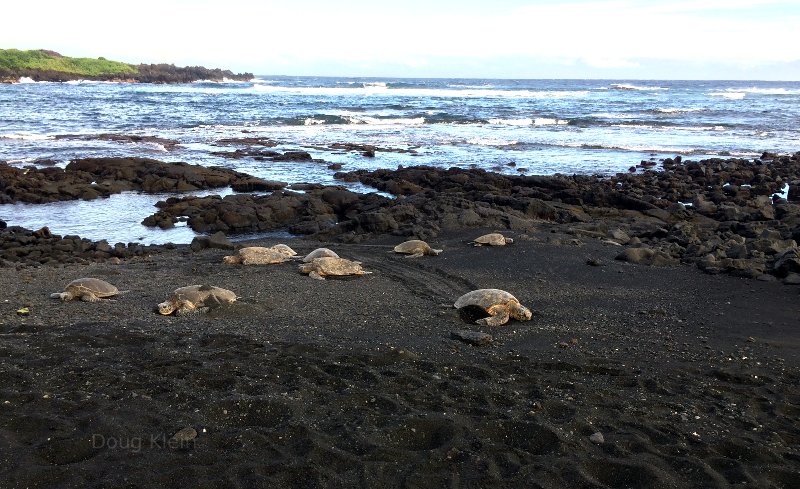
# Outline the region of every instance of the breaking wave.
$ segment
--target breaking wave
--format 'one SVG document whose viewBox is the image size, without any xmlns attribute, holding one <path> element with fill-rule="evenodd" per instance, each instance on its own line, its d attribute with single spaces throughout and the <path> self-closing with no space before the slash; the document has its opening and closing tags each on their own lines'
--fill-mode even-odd
<svg viewBox="0 0 800 489">
<path fill-rule="evenodd" d="M 251 88 L 255 91 L 261 93 L 302 95 L 315 96 L 389 96 L 445 98 L 485 98 L 550 99 L 584 97 L 589 95 L 589 90 L 524 90 L 470 89 L 410 88 L 394 88 L 383 83 L 367 84 L 360 83 L 344 87 L 299 87 L 256 84 Z"/>
<path fill-rule="evenodd" d="M 15 140 L 28 140 L 32 141 L 43 140 L 52 140 L 56 138 L 51 135 L 24 134 L 15 134 L 4 134 L 0 135 L 0 139 Z"/>
<path fill-rule="evenodd" d="M 708 95 L 715 97 L 720 97 L 733 100 L 740 100 L 745 98 L 746 93 L 741 91 L 726 91 L 722 92 L 713 92 Z"/>
<path fill-rule="evenodd" d="M 636 85 L 624 83 L 617 83 L 609 85 L 609 89 L 615 90 L 632 91 L 647 91 L 664 90 L 668 90 L 668 88 L 661 87 L 643 86 Z"/>
<path fill-rule="evenodd" d="M 552 118 L 533 118 L 511 119 L 504 119 L 494 118 L 487 121 L 489 124 L 498 125 L 523 126 L 533 125 L 536 126 L 559 125 L 567 125 L 569 121 Z"/>
<path fill-rule="evenodd" d="M 668 114 L 679 113 L 685 113 L 702 112 L 707 109 L 701 108 L 656 108 L 653 112 L 660 113 Z"/>
</svg>

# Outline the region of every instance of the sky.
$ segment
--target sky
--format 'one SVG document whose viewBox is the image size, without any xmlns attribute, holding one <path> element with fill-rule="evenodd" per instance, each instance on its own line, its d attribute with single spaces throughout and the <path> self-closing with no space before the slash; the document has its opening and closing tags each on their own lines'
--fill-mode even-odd
<svg viewBox="0 0 800 489">
<path fill-rule="evenodd" d="M 395 77 L 662 79 L 800 80 L 800 52 L 796 30 L 800 24 L 800 0 L 527 0 L 327 0 L 212 0 L 139 0 L 130 2 L 101 0 L 30 0 L 10 2 L 2 7 L 3 27 L 0 31 L 0 48 L 49 49 L 68 56 L 104 58 L 132 63 L 173 63 L 179 66 L 202 66 L 263 75 L 309 75 Z"/>
</svg>

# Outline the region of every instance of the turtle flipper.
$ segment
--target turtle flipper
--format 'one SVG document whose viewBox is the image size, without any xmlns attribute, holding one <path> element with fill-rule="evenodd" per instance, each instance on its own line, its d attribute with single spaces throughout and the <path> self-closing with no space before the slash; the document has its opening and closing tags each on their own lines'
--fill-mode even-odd
<svg viewBox="0 0 800 489">
<path fill-rule="evenodd" d="M 487 311 L 490 315 L 489 317 L 483 318 L 476 321 L 477 324 L 484 324 L 488 326 L 500 326 L 508 322 L 510 315 L 507 307 L 503 305 L 496 305 L 487 309 Z"/>
<path fill-rule="evenodd" d="M 181 300 L 178 305 L 175 311 L 175 315 L 182 316 L 195 313 L 199 310 L 193 303 L 187 300 Z"/>
<path fill-rule="evenodd" d="M 423 257 L 424 253 L 420 251 L 420 252 L 415 253 L 410 255 L 408 255 L 404 258 L 418 258 Z"/>
<path fill-rule="evenodd" d="M 309 277 L 319 280 L 325 280 L 325 278 L 317 272 L 315 271 L 313 271 L 309 273 Z"/>
<path fill-rule="evenodd" d="M 100 297 L 99 299 L 94 293 L 86 291 L 85 291 L 81 294 L 80 298 L 82 301 L 89 302 L 96 302 L 100 301 Z"/>
</svg>

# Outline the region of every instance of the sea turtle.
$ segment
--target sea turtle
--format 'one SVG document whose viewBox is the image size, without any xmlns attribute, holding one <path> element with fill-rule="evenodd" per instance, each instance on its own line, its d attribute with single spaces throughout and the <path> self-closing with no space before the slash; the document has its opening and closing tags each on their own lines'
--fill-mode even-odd
<svg viewBox="0 0 800 489">
<path fill-rule="evenodd" d="M 499 233 L 491 233 L 489 234 L 483 235 L 473 240 L 474 245 L 477 246 L 487 245 L 492 246 L 502 246 L 513 243 L 514 240 L 512 238 L 508 238 Z"/>
<path fill-rule="evenodd" d="M 407 258 L 416 258 L 421 257 L 424 255 L 438 255 L 444 250 L 431 248 L 425 241 L 415 239 L 401 243 L 394 247 L 393 251 L 397 253 L 408 254 Z"/>
<path fill-rule="evenodd" d="M 284 252 L 271 247 L 245 247 L 238 250 L 235 255 L 223 257 L 223 263 L 230 264 L 259 265 L 282 263 L 290 260 L 292 256 Z"/>
<path fill-rule="evenodd" d="M 324 280 L 326 276 L 347 276 L 354 275 L 358 276 L 371 273 L 363 270 L 361 266 L 361 262 L 353 261 L 342 258 L 332 257 L 320 257 L 299 266 L 299 271 L 316 279 Z"/>
<path fill-rule="evenodd" d="M 218 287 L 206 285 L 192 285 L 179 288 L 174 291 L 167 301 L 158 304 L 158 312 L 163 315 L 168 315 L 174 312 L 177 316 L 195 312 L 207 312 L 210 308 L 233 303 L 237 298 L 236 294 L 229 290 Z"/>
<path fill-rule="evenodd" d="M 489 316 L 475 321 L 475 323 L 491 326 L 499 326 L 504 324 L 508 321 L 510 317 L 519 320 L 530 320 L 532 315 L 531 311 L 525 307 L 510 293 L 499 289 L 478 289 L 465 294 L 456 300 L 454 305 L 456 309 L 460 309 L 468 307 L 476 307 L 484 310 Z"/>
<path fill-rule="evenodd" d="M 339 258 L 339 255 L 335 252 L 327 248 L 317 248 L 309 253 L 301 259 L 305 263 L 312 262 L 315 258 L 328 257 Z"/>
<path fill-rule="evenodd" d="M 67 301 L 78 299 L 88 302 L 96 302 L 102 299 L 118 295 L 127 291 L 119 291 L 116 287 L 105 281 L 95 278 L 79 278 L 69 283 L 65 288 L 64 292 L 51 294 L 51 298 Z"/>
<path fill-rule="evenodd" d="M 296 253 L 292 248 L 285 244 L 277 244 L 275 245 L 268 248 L 270 248 L 274 250 L 284 254 L 291 257 L 297 255 L 297 251 Z"/>
</svg>

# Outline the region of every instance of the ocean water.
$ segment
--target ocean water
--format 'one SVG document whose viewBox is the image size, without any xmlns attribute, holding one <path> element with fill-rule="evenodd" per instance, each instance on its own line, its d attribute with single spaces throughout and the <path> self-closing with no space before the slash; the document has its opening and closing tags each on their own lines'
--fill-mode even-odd
<svg viewBox="0 0 800 489">
<path fill-rule="evenodd" d="M 800 151 L 800 82 L 727 81 L 524 80 L 464 79 L 400 79 L 261 76 L 250 82 L 201 82 L 179 85 L 162 85 L 86 82 L 56 83 L 23 83 L 0 85 L 0 160 L 17 166 L 36 165 L 39 159 L 55 160 L 62 167 L 74 158 L 102 156 L 146 156 L 164 161 L 223 166 L 272 180 L 346 185 L 356 191 L 367 192 L 373 189 L 334 180 L 330 163 L 342 163 L 342 170 L 389 168 L 422 164 L 443 167 L 475 167 L 510 174 L 614 174 L 646 160 L 654 161 L 679 155 L 692 160 L 718 156 L 753 158 L 765 151 L 784 153 Z M 195 236 L 186 226 L 166 231 L 143 227 L 140 220 L 156 211 L 154 203 L 167 197 L 128 193 L 92 202 L 65 202 L 43 205 L 0 205 L 0 220 L 34 229 L 47 224 L 53 232 L 124 243 L 186 243 Z M 304 150 L 323 162 L 274 162 L 224 158 L 211 153 L 234 150 L 236 146 L 219 146 L 216 141 L 234 137 L 266 137 L 278 142 L 275 151 Z M 151 136 L 179 141 L 171 148 L 155 143 L 126 143 L 92 139 L 99 134 Z M 335 143 L 368 144 L 393 151 L 379 151 L 374 158 L 330 148 Z M 56 138 L 65 135 L 81 135 L 77 138 Z"/>
</svg>

